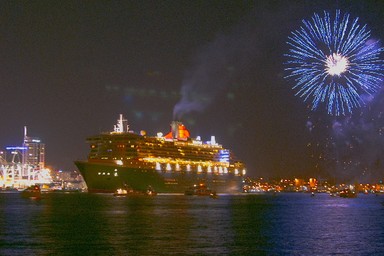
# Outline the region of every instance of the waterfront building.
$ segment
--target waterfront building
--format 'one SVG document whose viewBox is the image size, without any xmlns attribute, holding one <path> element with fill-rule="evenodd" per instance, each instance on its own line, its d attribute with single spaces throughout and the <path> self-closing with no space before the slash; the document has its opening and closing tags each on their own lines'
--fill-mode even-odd
<svg viewBox="0 0 384 256">
<path fill-rule="evenodd" d="M 22 146 L 12 146 L 6 147 L 6 151 L 0 151 L 0 187 L 3 188 L 9 187 L 16 188 L 21 188 L 36 184 L 49 184 L 52 180 L 50 170 L 45 167 L 45 145 L 39 138 L 27 136 L 27 130 L 24 126 L 24 137 Z"/>
</svg>

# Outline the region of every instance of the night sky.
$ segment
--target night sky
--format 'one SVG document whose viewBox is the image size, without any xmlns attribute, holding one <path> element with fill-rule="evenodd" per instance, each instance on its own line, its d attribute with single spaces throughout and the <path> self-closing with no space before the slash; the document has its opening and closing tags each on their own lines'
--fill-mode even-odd
<svg viewBox="0 0 384 256">
<path fill-rule="evenodd" d="M 327 115 L 324 107 L 314 111 L 298 97 L 294 96 L 292 81 L 284 80 L 284 54 L 288 52 L 287 37 L 302 25 L 301 19 L 310 19 L 314 12 L 321 14 L 325 10 L 334 13 L 337 8 L 359 18 L 360 24 L 367 24 L 373 38 L 384 42 L 384 1 L 245 1 L 1 1 L 0 6 L 0 107 L 1 111 L 0 148 L 22 144 L 24 126 L 28 126 L 28 135 L 41 138 L 46 145 L 46 163 L 54 169 L 76 170 L 73 161 L 86 158 L 88 151 L 86 136 L 112 130 L 119 114 L 124 114 L 133 131 L 146 130 L 148 135 L 169 131 L 169 124 L 174 118 L 183 121 L 193 137 L 200 136 L 204 140 L 209 140 L 211 135 L 215 135 L 218 142 L 233 150 L 238 158 L 246 163 L 249 176 L 280 177 L 319 177 L 344 179 L 348 181 L 374 181 L 384 176 L 384 119 L 383 115 L 384 95 L 381 90 L 361 108 L 354 111 L 352 115 L 337 117 Z M 188 91 L 196 103 L 182 104 L 182 95 Z"/>
</svg>

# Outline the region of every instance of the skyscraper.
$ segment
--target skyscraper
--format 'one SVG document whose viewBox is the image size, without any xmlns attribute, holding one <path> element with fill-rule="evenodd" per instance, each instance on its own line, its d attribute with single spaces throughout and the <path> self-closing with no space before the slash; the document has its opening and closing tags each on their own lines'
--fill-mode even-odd
<svg viewBox="0 0 384 256">
<path fill-rule="evenodd" d="M 45 144 L 41 142 L 40 138 L 35 137 L 31 137 L 27 136 L 27 130 L 25 126 L 24 129 L 24 136 L 23 147 L 25 148 L 24 152 L 23 161 L 24 164 L 31 165 L 36 169 L 44 169 L 45 165 Z"/>
</svg>

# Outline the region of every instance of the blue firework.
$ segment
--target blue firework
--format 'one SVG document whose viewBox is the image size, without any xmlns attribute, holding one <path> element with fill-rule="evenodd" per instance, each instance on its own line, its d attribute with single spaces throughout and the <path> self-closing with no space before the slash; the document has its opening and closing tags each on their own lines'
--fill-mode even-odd
<svg viewBox="0 0 384 256">
<path fill-rule="evenodd" d="M 341 15 L 338 9 L 333 20 L 329 13 L 324 11 L 324 17 L 315 14 L 310 21 L 303 20 L 300 29 L 292 32 L 287 42 L 290 47 L 289 53 L 285 55 L 288 59 L 285 63 L 288 74 L 284 77 L 295 80 L 293 88 L 298 96 L 311 103 L 313 111 L 321 104 L 325 104 L 328 114 L 335 115 L 343 115 L 364 104 L 363 98 L 361 96 L 365 94 L 372 95 L 379 89 L 383 81 L 383 71 L 384 63 L 380 56 L 384 49 L 380 47 L 379 42 L 371 39 L 371 32 L 367 29 L 366 25 L 362 26 L 358 23 L 358 18 L 351 20 L 349 14 Z"/>
</svg>

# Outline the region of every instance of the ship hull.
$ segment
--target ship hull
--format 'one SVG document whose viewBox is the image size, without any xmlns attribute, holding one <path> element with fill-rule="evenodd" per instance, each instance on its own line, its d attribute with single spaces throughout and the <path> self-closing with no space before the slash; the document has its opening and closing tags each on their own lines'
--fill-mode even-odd
<svg viewBox="0 0 384 256">
<path fill-rule="evenodd" d="M 145 191 L 150 185 L 157 193 L 184 193 L 187 189 L 195 184 L 204 184 L 217 193 L 236 193 L 241 191 L 241 184 L 242 180 L 240 176 L 237 176 L 231 173 L 223 174 L 206 173 L 171 171 L 160 171 L 152 169 L 140 168 L 135 168 L 127 166 L 110 165 L 101 163 L 95 163 L 84 161 L 76 161 L 75 163 L 84 179 L 87 185 L 89 192 L 102 193 L 113 193 L 118 189 L 126 186 L 138 191 Z"/>
</svg>

